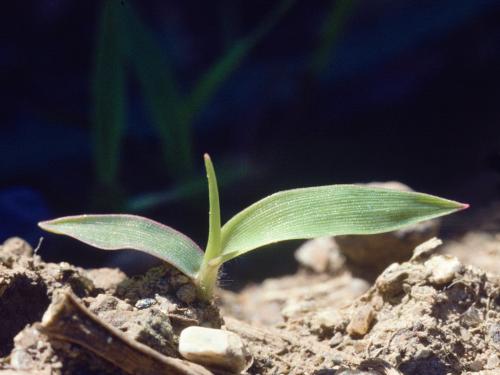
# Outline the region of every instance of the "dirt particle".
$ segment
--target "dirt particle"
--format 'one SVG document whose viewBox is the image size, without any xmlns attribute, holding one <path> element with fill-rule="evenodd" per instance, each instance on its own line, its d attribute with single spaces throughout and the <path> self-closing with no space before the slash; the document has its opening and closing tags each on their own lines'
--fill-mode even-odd
<svg viewBox="0 0 500 375">
<path fill-rule="evenodd" d="M 462 316 L 462 321 L 466 326 L 473 327 L 478 326 L 482 321 L 481 313 L 480 313 L 479 309 L 478 309 L 473 306 L 471 306 Z"/>
<path fill-rule="evenodd" d="M 325 309 L 320 311 L 313 315 L 311 319 L 311 332 L 317 334 L 320 338 L 331 337 L 335 330 L 344 330 L 348 322 L 336 309 Z"/>
<path fill-rule="evenodd" d="M 121 300 L 113 296 L 106 294 L 98 294 L 95 298 L 91 298 L 88 306 L 91 311 L 98 315 L 103 312 L 116 310 L 123 311 L 131 311 L 133 307 Z"/>
<path fill-rule="evenodd" d="M 378 277 L 375 283 L 376 286 L 382 294 L 389 297 L 397 295 L 403 292 L 403 284 L 405 280 L 409 277 L 408 271 L 403 268 L 402 269 L 398 263 L 393 263 Z"/>
<path fill-rule="evenodd" d="M 304 267 L 318 273 L 322 273 L 328 271 L 333 273 L 342 269 L 345 262 L 345 257 L 340 252 L 334 239 L 330 237 L 321 237 L 319 238 L 307 241 L 295 252 L 295 259 Z"/>
<path fill-rule="evenodd" d="M 431 258 L 424 263 L 425 267 L 430 274 L 429 281 L 435 285 L 442 285 L 451 282 L 455 277 L 458 273 L 462 271 L 463 267 L 457 258 L 448 256 L 443 256 L 439 255 Z"/>
<path fill-rule="evenodd" d="M 500 359 L 497 354 L 493 354 L 488 357 L 487 362 L 485 368 L 488 369 L 499 369 L 500 367 Z"/>
<path fill-rule="evenodd" d="M 500 349 L 500 323 L 493 323 L 489 328 L 488 333 L 492 343 L 498 348 L 496 349 Z"/>
<path fill-rule="evenodd" d="M 310 311 L 313 307 L 313 303 L 310 301 L 303 301 L 289 300 L 286 304 L 281 311 L 281 315 L 286 319 L 291 319 L 304 314 L 305 313 Z"/>
<path fill-rule="evenodd" d="M 365 305 L 356 310 L 353 315 L 346 329 L 347 332 L 350 336 L 355 337 L 363 336 L 368 333 L 375 318 L 375 312 L 370 305 Z"/>
<path fill-rule="evenodd" d="M 4 243 L 2 247 L 2 251 L 5 252 L 10 253 L 14 255 L 21 256 L 28 256 L 28 257 L 33 255 L 33 249 L 29 243 L 22 239 L 17 237 L 8 238 Z"/>
<path fill-rule="evenodd" d="M 343 337 L 342 333 L 338 332 L 329 340 L 329 346 L 332 347 L 332 348 L 337 346 L 342 343 L 343 339 Z"/>
<path fill-rule="evenodd" d="M 190 282 L 190 280 L 187 276 L 180 273 L 175 273 L 170 279 L 170 283 L 175 287 L 186 284 Z"/>
<path fill-rule="evenodd" d="M 177 290 L 176 295 L 179 300 L 187 304 L 192 304 L 195 300 L 197 295 L 195 286 L 191 284 L 186 284 L 184 285 L 183 285 Z"/>
<path fill-rule="evenodd" d="M 105 291 L 109 293 L 114 293 L 119 284 L 123 282 L 127 278 L 125 274 L 121 271 L 117 269 L 113 268 L 101 268 L 97 269 L 93 269 L 86 271 L 86 277 L 93 281 L 96 288 Z"/>
<path fill-rule="evenodd" d="M 14 369 L 19 370 L 28 370 L 32 368 L 33 366 L 33 360 L 30 354 L 25 350 L 21 349 L 16 349 L 18 350 L 13 350 L 10 357 L 10 364 Z"/>
</svg>

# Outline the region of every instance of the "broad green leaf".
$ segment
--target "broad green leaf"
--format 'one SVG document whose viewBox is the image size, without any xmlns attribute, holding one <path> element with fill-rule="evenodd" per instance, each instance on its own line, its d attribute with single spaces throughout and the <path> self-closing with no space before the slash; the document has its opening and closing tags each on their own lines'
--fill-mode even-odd
<svg viewBox="0 0 500 375">
<path fill-rule="evenodd" d="M 193 241 L 183 234 L 169 227 L 149 219 L 132 215 L 82 215 L 65 217 L 39 223 L 41 228 L 50 232 L 66 235 L 103 250 L 135 249 L 157 257 L 169 263 L 193 279 L 201 266 L 203 252 Z"/>
<path fill-rule="evenodd" d="M 296 189 L 276 193 L 257 202 L 239 213 L 222 227 L 222 256 L 218 261 L 223 262 L 264 245 L 285 240 L 315 238 L 313 237 L 355 234 L 372 234 L 395 230 L 410 224 L 448 214 L 467 207 L 467 205 L 426 194 L 352 185 L 333 185 L 327 186 Z"/>
</svg>

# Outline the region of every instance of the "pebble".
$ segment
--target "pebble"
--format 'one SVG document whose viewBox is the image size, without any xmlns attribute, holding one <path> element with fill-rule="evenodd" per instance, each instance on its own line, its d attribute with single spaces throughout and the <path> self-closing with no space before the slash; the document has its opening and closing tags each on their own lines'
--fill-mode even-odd
<svg viewBox="0 0 500 375">
<path fill-rule="evenodd" d="M 463 266 L 457 258 L 449 256 L 438 255 L 431 258 L 424 263 L 425 267 L 430 274 L 429 279 L 430 282 L 436 285 L 442 285 L 451 282 L 460 271 L 461 273 Z"/>
<path fill-rule="evenodd" d="M 388 267 L 387 267 L 381 275 L 377 279 L 375 283 L 376 286 L 382 294 L 391 296 L 399 294 L 403 289 L 403 283 L 409 276 L 408 270 L 400 265 L 399 263 L 393 263 Z"/>
<path fill-rule="evenodd" d="M 22 239 L 18 237 L 13 237 L 6 240 L 3 244 L 3 251 L 11 253 L 17 255 L 31 256 L 33 253 L 33 249 L 29 243 Z"/>
<path fill-rule="evenodd" d="M 478 309 L 473 306 L 472 305 L 462 316 L 462 322 L 468 326 L 473 327 L 477 326 L 482 322 L 482 318 L 479 309 Z"/>
<path fill-rule="evenodd" d="M 339 332 L 337 332 L 329 341 L 328 343 L 331 348 L 335 347 L 342 343 L 343 339 L 343 335 Z"/>
<path fill-rule="evenodd" d="M 496 369 L 500 368 L 500 358 L 495 354 L 488 356 L 487 362 L 485 367 L 488 369 Z"/>
<path fill-rule="evenodd" d="M 490 326 L 488 330 L 489 337 L 494 346 L 498 349 L 500 349 L 500 323 L 495 323 Z"/>
<path fill-rule="evenodd" d="M 375 312 L 371 306 L 367 305 L 357 310 L 351 320 L 346 329 L 347 333 L 351 336 L 363 336 L 369 332 L 375 317 Z"/>
<path fill-rule="evenodd" d="M 334 239 L 330 237 L 320 237 L 306 242 L 296 250 L 295 255 L 295 259 L 303 266 L 317 273 L 323 273 L 329 271 L 335 271 L 339 269 L 344 265 L 345 259 L 340 253 L 337 245 Z"/>
<path fill-rule="evenodd" d="M 179 339 L 179 352 L 187 360 L 203 365 L 212 366 L 230 371 L 234 373 L 239 373 L 249 367 L 252 362 L 252 358 L 240 337 L 235 333 L 223 330 L 196 326 L 192 326 L 184 329 L 181 333 Z"/>
<path fill-rule="evenodd" d="M 32 368 L 33 366 L 33 360 L 31 356 L 23 349 L 17 349 L 13 350 L 10 356 L 10 364 L 14 369 L 19 370 L 28 370 Z"/>
<path fill-rule="evenodd" d="M 311 301 L 300 301 L 290 300 L 283 308 L 281 311 L 281 315 L 286 319 L 290 319 L 301 315 L 312 310 L 314 305 Z"/>
<path fill-rule="evenodd" d="M 345 321 L 338 311 L 334 309 L 325 309 L 315 314 L 312 320 L 312 324 L 319 329 L 323 329 L 332 330 L 336 328 L 345 328 Z"/>
<path fill-rule="evenodd" d="M 424 242 L 419 245 L 414 249 L 412 258 L 409 260 L 414 261 L 419 261 L 425 258 L 427 258 L 431 255 L 436 252 L 437 248 L 443 244 L 442 240 L 436 237 L 434 237 Z"/>
</svg>

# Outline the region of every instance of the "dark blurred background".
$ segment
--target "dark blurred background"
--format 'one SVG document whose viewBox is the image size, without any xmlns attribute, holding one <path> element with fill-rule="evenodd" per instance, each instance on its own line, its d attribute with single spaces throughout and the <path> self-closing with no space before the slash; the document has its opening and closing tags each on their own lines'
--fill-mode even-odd
<svg viewBox="0 0 500 375">
<path fill-rule="evenodd" d="M 483 206 L 499 196 L 500 146 L 500 1 L 488 0 L 348 1 L 344 0 L 204 1 L 116 0 L 97 1 L 41 0 L 3 3 L 1 28 L 0 240 L 18 234 L 35 245 L 41 235 L 47 237 L 39 253 L 48 261 L 70 261 L 83 266 L 118 265 L 130 273 L 142 271 L 155 260 L 121 252 L 112 254 L 94 250 L 63 238 L 44 234 L 35 227 L 39 220 L 70 214 L 101 212 L 127 212 L 152 217 L 188 234 L 203 246 L 206 239 L 208 205 L 201 154 L 210 152 L 220 178 L 223 220 L 252 202 L 279 189 L 323 184 L 399 180 L 418 190 Z M 233 262 L 227 268 L 227 279 L 246 279 L 254 272 L 248 265 L 267 264 L 271 273 L 282 273 L 294 267 L 289 261 L 296 243 L 287 243 Z"/>
</svg>

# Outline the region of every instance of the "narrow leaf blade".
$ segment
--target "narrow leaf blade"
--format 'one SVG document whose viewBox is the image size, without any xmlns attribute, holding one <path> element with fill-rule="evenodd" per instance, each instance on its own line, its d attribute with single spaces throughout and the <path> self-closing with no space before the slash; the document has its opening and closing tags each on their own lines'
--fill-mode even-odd
<svg viewBox="0 0 500 375">
<path fill-rule="evenodd" d="M 120 4 L 113 2 L 104 2 L 97 33 L 98 37 L 95 55 L 95 65 L 92 79 L 93 83 L 93 92 L 92 96 L 93 106 L 93 113 L 92 126 L 94 146 L 94 159 L 98 181 L 101 185 L 111 187 L 115 185 L 117 179 L 125 121 L 125 42 L 122 35 L 123 17 Z"/>
<path fill-rule="evenodd" d="M 269 32 L 282 18 L 294 4 L 296 0 L 281 0 L 266 18 L 248 35 L 238 41 L 225 52 L 205 73 L 200 79 L 193 90 L 188 102 L 188 106 L 186 115 L 188 123 L 191 123 L 196 116 L 205 108 L 219 89 L 238 68 L 253 49 Z"/>
<path fill-rule="evenodd" d="M 133 215 L 116 215 L 85 215 L 64 217 L 39 223 L 41 228 L 50 232 L 66 235 L 100 249 L 106 250 L 135 249 L 150 254 L 167 262 L 194 279 L 200 267 L 203 255 L 202 251 L 193 241 L 183 234 L 169 227 L 149 219 Z"/>
<path fill-rule="evenodd" d="M 467 207 L 467 205 L 426 194 L 352 185 L 331 185 L 282 191 L 262 199 L 239 213 L 222 227 L 222 256 L 219 261 L 225 261 L 267 244 L 285 240 L 315 238 L 313 237 L 353 234 L 372 234 L 395 230 L 410 224 L 448 214 Z"/>
<path fill-rule="evenodd" d="M 130 45 L 130 60 L 133 70 L 137 76 L 144 98 L 147 109 L 150 113 L 152 122 L 157 129 L 162 145 L 162 149 L 169 174 L 174 177 L 183 177 L 191 174 L 193 170 L 192 141 L 191 126 L 183 121 L 183 112 L 184 102 L 177 83 L 174 70 L 155 35 L 142 20 L 133 8 L 130 6 L 125 8 L 127 19 L 127 27 L 125 32 Z"/>
<path fill-rule="evenodd" d="M 220 255 L 221 247 L 220 248 L 221 234 L 221 225 L 220 212 L 219 195 L 216 174 L 211 160 L 209 155 L 205 153 L 204 158 L 207 175 L 209 192 L 209 235 L 205 255 L 208 260 L 216 257 Z"/>
</svg>

